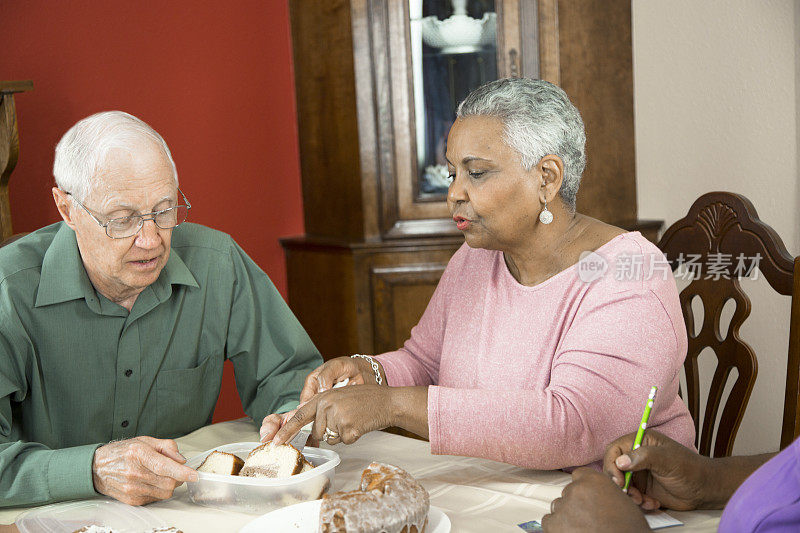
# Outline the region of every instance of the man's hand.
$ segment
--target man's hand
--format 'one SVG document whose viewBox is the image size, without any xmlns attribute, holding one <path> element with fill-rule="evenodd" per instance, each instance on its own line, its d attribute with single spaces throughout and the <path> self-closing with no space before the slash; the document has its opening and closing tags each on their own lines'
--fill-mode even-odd
<svg viewBox="0 0 800 533">
<path fill-rule="evenodd" d="M 308 401 L 317 394 L 331 389 L 333 385 L 348 378 L 350 380 L 348 385 L 375 384 L 375 374 L 370 364 L 362 358 L 340 357 L 328 361 L 318 367 L 307 376 L 300 398 L 300 404 Z M 385 386 L 386 382 L 381 368 L 381 374 Z"/>
<path fill-rule="evenodd" d="M 603 469 L 619 487 L 624 486 L 624 471 L 635 472 L 629 490 L 629 494 L 634 502 L 646 510 L 657 509 L 662 506 L 681 511 L 695 509 L 701 506 L 707 498 L 706 490 L 709 483 L 709 472 L 712 460 L 700 455 L 658 432 L 648 429 L 639 448 L 631 452 L 635 436 L 634 432 L 619 438 L 607 447 L 604 458 Z"/>
<path fill-rule="evenodd" d="M 573 481 L 564 489 L 561 497 L 554 500 L 551 505 L 551 514 L 545 515 L 541 522 L 544 531 L 556 533 L 561 532 L 590 531 L 597 533 L 638 533 L 650 530 L 642 513 L 633 503 L 608 477 L 590 468 L 578 468 L 572 474 Z"/>
<path fill-rule="evenodd" d="M 141 505 L 171 497 L 175 488 L 185 481 L 198 481 L 197 471 L 183 465 L 186 460 L 180 455 L 175 441 L 156 439 L 151 437 L 141 436 L 132 439 L 112 442 L 97 449 L 94 456 L 92 467 L 94 485 L 97 492 L 111 497 L 129 505 Z"/>
</svg>

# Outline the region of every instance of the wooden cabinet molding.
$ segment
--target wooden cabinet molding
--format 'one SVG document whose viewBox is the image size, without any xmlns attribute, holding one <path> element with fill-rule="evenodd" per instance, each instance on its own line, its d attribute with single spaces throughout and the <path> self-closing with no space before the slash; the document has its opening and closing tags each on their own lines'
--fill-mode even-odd
<svg viewBox="0 0 800 533">
<path fill-rule="evenodd" d="M 372 308 L 375 353 L 379 353 L 399 349 L 408 338 L 408 333 L 417 323 L 425 309 L 444 271 L 446 264 L 437 263 L 413 264 L 391 267 L 379 267 L 371 268 L 370 278 L 372 282 Z"/>
<path fill-rule="evenodd" d="M 326 359 L 354 353 L 374 354 L 399 348 L 408 337 L 408 333 L 422 315 L 451 256 L 464 243 L 462 238 L 417 239 L 410 241 L 392 241 L 381 243 L 346 243 L 310 237 L 294 237 L 280 240 L 286 254 L 290 307 Z"/>
</svg>

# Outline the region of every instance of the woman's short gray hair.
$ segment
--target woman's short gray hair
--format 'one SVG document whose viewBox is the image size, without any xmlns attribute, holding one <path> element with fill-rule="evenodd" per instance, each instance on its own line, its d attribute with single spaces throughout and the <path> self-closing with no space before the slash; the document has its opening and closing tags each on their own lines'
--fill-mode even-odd
<svg viewBox="0 0 800 533">
<path fill-rule="evenodd" d="M 580 114 L 561 88 L 546 81 L 527 78 L 505 78 L 488 83 L 472 91 L 458 107 L 457 117 L 479 116 L 494 116 L 500 119 L 505 127 L 505 141 L 521 155 L 523 167 L 528 171 L 546 155 L 551 154 L 559 156 L 564 164 L 564 176 L 560 194 L 564 202 L 571 211 L 575 209 L 577 192 L 586 162 L 584 125 Z"/>
<path fill-rule="evenodd" d="M 150 141 L 160 148 L 171 164 L 176 185 L 178 181 L 177 171 L 169 149 L 165 141 L 151 126 L 134 116 L 121 111 L 107 111 L 95 114 L 81 120 L 66 132 L 56 146 L 53 172 L 57 186 L 81 202 L 92 192 L 96 184 L 96 174 L 104 163 L 109 150 L 116 148 L 134 150 L 141 146 L 141 141 Z"/>
</svg>

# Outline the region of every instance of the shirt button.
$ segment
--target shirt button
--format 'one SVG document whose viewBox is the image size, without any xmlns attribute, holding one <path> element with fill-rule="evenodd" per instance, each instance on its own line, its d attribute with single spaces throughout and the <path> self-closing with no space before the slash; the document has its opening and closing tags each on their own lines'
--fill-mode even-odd
<svg viewBox="0 0 800 533">
<path fill-rule="evenodd" d="M 130 377 L 132 375 L 133 371 L 131 369 L 127 369 L 124 374 L 125 374 L 126 377 Z"/>
<path fill-rule="evenodd" d="M 128 420 L 124 420 L 121 424 L 122 429 L 123 428 L 127 428 L 129 424 L 129 422 Z"/>
</svg>

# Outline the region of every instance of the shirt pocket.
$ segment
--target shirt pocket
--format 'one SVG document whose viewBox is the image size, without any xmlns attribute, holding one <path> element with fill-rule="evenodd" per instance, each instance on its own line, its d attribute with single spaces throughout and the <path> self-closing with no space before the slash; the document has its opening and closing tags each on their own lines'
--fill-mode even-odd
<svg viewBox="0 0 800 533">
<path fill-rule="evenodd" d="M 223 356 L 212 355 L 203 360 L 196 368 L 167 370 L 159 373 L 156 379 L 156 403 L 157 407 L 156 424 L 157 436 L 161 438 L 178 438 L 210 423 L 221 387 Z"/>
</svg>

